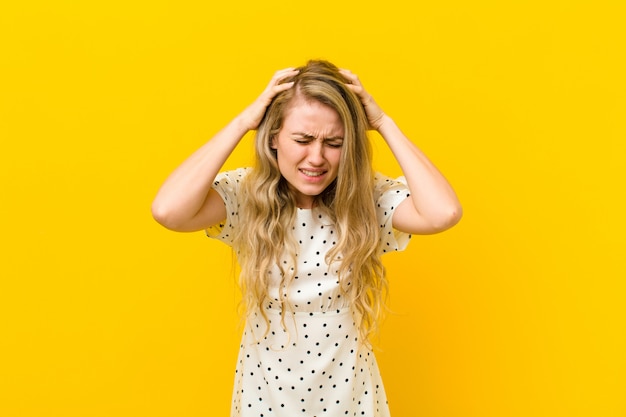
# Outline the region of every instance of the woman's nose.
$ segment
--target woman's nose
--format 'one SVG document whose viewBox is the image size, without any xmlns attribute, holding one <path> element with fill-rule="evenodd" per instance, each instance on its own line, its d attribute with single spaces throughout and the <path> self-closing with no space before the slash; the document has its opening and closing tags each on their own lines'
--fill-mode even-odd
<svg viewBox="0 0 626 417">
<path fill-rule="evenodd" d="M 324 146 L 322 142 L 317 140 L 310 143 L 308 150 L 308 159 L 311 164 L 317 165 L 321 165 L 324 160 Z"/>
</svg>

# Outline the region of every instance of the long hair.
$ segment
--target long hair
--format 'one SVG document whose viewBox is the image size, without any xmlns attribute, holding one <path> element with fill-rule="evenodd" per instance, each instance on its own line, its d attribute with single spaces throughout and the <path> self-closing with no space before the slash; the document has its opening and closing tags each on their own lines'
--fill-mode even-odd
<svg viewBox="0 0 626 417">
<path fill-rule="evenodd" d="M 296 274 L 296 242 L 291 234 L 297 209 L 295 197 L 279 170 L 276 153 L 271 147 L 272 138 L 278 135 L 291 102 L 297 97 L 317 101 L 334 109 L 339 115 L 344 128 L 344 137 L 337 178 L 315 200 L 316 207 L 327 214 L 335 226 L 338 237 L 337 244 L 326 255 L 326 264 L 338 262 L 338 272 L 341 289 L 347 299 L 358 322 L 362 341 L 367 342 L 375 331 L 384 306 L 387 284 L 385 273 L 378 250 L 379 230 L 373 194 L 372 150 L 367 134 L 368 122 L 360 99 L 345 85 L 348 81 L 342 76 L 337 67 L 327 61 L 310 61 L 299 69 L 299 73 L 283 82 L 295 81 L 293 87 L 277 95 L 269 106 L 256 134 L 255 146 L 256 164 L 241 184 L 245 203 L 240 206 L 240 226 L 235 236 L 235 246 L 241 267 L 240 284 L 243 294 L 242 302 L 245 309 L 259 311 L 268 323 L 263 303 L 269 299 L 269 270 L 278 264 L 281 280 L 279 297 L 284 323 L 285 311 L 291 309 L 286 290 Z"/>
</svg>

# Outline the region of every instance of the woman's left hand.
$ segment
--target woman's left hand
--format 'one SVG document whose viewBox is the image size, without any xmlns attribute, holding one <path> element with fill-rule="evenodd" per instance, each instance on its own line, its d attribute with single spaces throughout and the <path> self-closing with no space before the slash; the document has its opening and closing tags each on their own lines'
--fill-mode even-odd
<svg viewBox="0 0 626 417">
<path fill-rule="evenodd" d="M 348 80 L 347 87 L 353 91 L 360 99 L 364 107 L 368 120 L 371 129 L 375 130 L 379 130 L 380 126 L 382 125 L 385 114 L 372 97 L 363 87 L 357 75 L 346 69 L 340 69 L 340 73 Z"/>
</svg>

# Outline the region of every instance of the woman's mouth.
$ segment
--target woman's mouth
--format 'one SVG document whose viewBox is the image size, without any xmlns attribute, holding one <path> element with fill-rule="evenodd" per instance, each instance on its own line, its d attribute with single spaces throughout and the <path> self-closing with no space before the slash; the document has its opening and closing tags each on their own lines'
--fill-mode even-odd
<svg viewBox="0 0 626 417">
<path fill-rule="evenodd" d="M 317 171 L 313 171 L 304 169 L 300 169 L 300 173 L 301 172 L 305 175 L 311 177 L 318 177 L 324 174 L 327 171 L 320 170 L 322 171 L 315 170 Z"/>
</svg>

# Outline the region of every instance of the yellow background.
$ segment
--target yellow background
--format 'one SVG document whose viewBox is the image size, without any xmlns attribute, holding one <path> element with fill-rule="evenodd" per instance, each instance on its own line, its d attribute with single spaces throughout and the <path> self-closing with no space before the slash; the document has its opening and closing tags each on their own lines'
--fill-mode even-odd
<svg viewBox="0 0 626 417">
<path fill-rule="evenodd" d="M 393 314 L 384 323 L 378 356 L 394 417 L 626 416 L 626 342 L 625 227 L 623 206 L 626 123 L 625 11 L 621 1 L 528 0 L 374 1 L 69 1 L 4 1 L 0 7 L 0 236 L 0 416 L 109 417 L 227 416 L 239 336 L 232 256 L 228 248 L 199 234 L 177 234 L 163 229 L 151 219 L 149 207 L 156 190 L 169 172 L 256 97 L 276 69 L 304 63 L 307 58 L 324 58 L 355 71 L 380 104 L 443 171 L 458 191 L 466 212 L 455 229 L 437 236 L 415 237 L 407 252 L 387 256 Z M 400 173 L 381 139 L 374 136 L 378 168 L 393 176 Z M 251 160 L 249 136 L 226 166 L 231 169 Z"/>
</svg>

